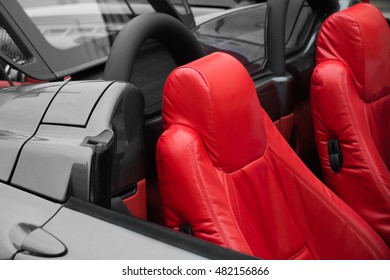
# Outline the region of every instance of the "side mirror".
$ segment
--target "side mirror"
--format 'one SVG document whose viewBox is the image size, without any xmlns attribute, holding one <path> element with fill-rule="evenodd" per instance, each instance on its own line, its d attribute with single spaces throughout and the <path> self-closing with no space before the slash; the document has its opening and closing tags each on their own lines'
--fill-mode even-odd
<svg viewBox="0 0 390 280">
<path fill-rule="evenodd" d="M 187 0 L 149 0 L 149 2 L 156 11 L 170 15 L 178 19 L 190 29 L 194 27 L 195 27 L 195 22 L 193 14 Z"/>
</svg>

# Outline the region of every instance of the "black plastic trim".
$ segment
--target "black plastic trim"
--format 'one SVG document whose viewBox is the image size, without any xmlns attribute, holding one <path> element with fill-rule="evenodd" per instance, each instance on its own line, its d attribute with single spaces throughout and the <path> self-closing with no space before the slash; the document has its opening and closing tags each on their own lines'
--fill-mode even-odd
<svg viewBox="0 0 390 280">
<path fill-rule="evenodd" d="M 69 209 L 74 210 L 110 223 L 127 229 L 168 244 L 173 246 L 190 252 L 209 259 L 213 259 L 217 260 L 222 259 L 231 259 L 236 260 L 240 259 L 245 260 L 255 259 L 257 258 L 245 254 L 212 244 L 185 234 L 181 234 L 167 228 L 151 223 L 128 216 L 126 216 L 92 204 L 84 202 L 76 198 L 72 197 L 64 204 L 64 207 Z"/>
<path fill-rule="evenodd" d="M 285 32 L 286 18 L 289 2 L 289 0 L 274 0 L 268 1 L 267 20 L 267 31 L 266 36 L 267 56 L 269 60 L 269 65 L 271 70 L 275 75 L 279 76 L 283 76 L 286 71 L 285 60 Z"/>
<path fill-rule="evenodd" d="M 125 199 L 133 196 L 138 192 L 138 188 L 137 183 L 134 183 L 124 189 L 117 192 L 112 193 L 111 197 L 120 197 L 121 199 Z"/>
</svg>

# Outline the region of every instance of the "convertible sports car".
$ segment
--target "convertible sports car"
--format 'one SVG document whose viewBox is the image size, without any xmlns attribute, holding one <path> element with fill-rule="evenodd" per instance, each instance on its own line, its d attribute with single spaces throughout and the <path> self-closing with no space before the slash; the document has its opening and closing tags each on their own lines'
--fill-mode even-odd
<svg viewBox="0 0 390 280">
<path fill-rule="evenodd" d="M 390 33 L 388 23 L 380 12 L 370 4 L 349 0 L 202 1 L 198 0 L 92 0 L 62 1 L 0 0 L 0 87 L 0 210 L 0 259 L 382 259 L 390 259 L 390 183 L 389 116 Z M 386 3 L 376 1 L 386 17 Z"/>
</svg>

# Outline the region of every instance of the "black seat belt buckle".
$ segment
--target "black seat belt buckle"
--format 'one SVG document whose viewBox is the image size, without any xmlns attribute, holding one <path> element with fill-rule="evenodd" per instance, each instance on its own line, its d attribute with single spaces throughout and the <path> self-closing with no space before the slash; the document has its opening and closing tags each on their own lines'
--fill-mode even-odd
<svg viewBox="0 0 390 280">
<path fill-rule="evenodd" d="M 185 224 L 179 227 L 179 232 L 193 236 L 193 234 L 191 226 L 187 224 Z"/>
<path fill-rule="evenodd" d="M 334 172 L 338 172 L 341 168 L 342 167 L 343 159 L 339 142 L 337 139 L 332 139 L 328 141 L 328 149 L 329 161 L 331 168 Z"/>
</svg>

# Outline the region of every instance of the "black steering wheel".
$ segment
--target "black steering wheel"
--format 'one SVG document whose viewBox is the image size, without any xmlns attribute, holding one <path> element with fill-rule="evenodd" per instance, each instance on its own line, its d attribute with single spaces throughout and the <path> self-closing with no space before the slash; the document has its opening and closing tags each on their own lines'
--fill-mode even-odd
<svg viewBox="0 0 390 280">
<path fill-rule="evenodd" d="M 200 44 L 191 32 L 178 20 L 168 15 L 160 13 L 149 13 L 140 15 L 128 22 L 120 32 L 115 40 L 108 57 L 103 76 L 104 80 L 112 80 L 130 82 L 133 67 L 138 51 L 143 43 L 148 39 L 155 39 L 165 47 L 172 57 L 175 62 L 178 66 L 182 65 L 204 56 L 204 52 Z"/>
</svg>

